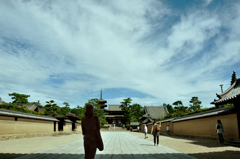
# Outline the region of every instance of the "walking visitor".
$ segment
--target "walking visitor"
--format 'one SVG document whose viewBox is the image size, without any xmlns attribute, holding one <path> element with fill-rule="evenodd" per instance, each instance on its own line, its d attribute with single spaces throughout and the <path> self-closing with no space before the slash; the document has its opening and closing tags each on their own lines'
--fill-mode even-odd
<svg viewBox="0 0 240 159">
<path fill-rule="evenodd" d="M 147 127 L 145 123 L 144 127 L 145 137 L 145 139 L 148 138 L 147 135 Z"/>
<path fill-rule="evenodd" d="M 97 147 L 101 152 L 104 148 L 103 147 L 103 143 L 100 132 L 100 127 L 99 118 L 96 116 L 94 116 L 94 110 L 92 105 L 86 105 L 86 108 L 85 117 L 82 118 L 82 133 L 84 136 L 84 145 L 85 155 L 85 159 L 94 159 L 96 152 Z"/>
<path fill-rule="evenodd" d="M 154 147 L 156 144 L 156 138 L 157 140 L 157 147 L 159 144 L 159 137 L 161 125 L 161 121 L 158 126 L 156 119 L 154 122 L 154 125 L 152 126 L 151 133 L 153 135 L 154 139 Z"/>
<path fill-rule="evenodd" d="M 219 137 L 220 143 L 223 143 L 224 141 L 223 135 L 224 131 L 223 126 L 220 120 L 217 120 L 217 123 L 215 128 Z"/>
<path fill-rule="evenodd" d="M 167 131 L 168 136 L 169 134 L 169 125 L 167 125 L 166 129 Z"/>
</svg>

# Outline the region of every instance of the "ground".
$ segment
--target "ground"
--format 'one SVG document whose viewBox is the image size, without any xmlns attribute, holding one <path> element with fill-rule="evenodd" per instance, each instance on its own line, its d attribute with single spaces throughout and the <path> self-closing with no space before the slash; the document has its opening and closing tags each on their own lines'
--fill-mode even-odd
<svg viewBox="0 0 240 159">
<path fill-rule="evenodd" d="M 117 149 L 121 148 L 121 149 L 127 152 L 123 145 L 128 145 L 134 143 L 136 143 L 128 148 L 137 147 L 132 151 L 138 153 L 150 157 L 149 154 L 145 153 L 146 151 L 157 150 L 163 152 L 168 152 L 163 155 L 169 155 L 169 152 L 173 153 L 173 152 L 178 155 L 178 151 L 179 152 L 190 155 L 190 156 L 202 159 L 234 159 L 240 158 L 240 148 L 229 146 L 221 145 L 217 140 L 205 139 L 184 138 L 168 136 L 160 136 L 160 145 L 163 145 L 157 148 L 153 146 L 153 139 L 152 135 L 148 134 L 148 139 L 143 139 L 145 134 L 136 132 L 110 132 L 106 131 L 101 133 L 102 134 L 106 150 L 105 152 L 110 151 L 109 149 L 115 145 L 118 145 Z M 74 148 L 66 145 L 73 145 L 77 146 L 73 153 L 78 152 L 83 152 L 83 149 L 78 146 L 82 141 L 82 134 L 71 134 L 73 135 L 49 136 L 39 137 L 19 139 L 0 141 L 0 158 L 6 158 L 8 159 L 36 152 L 40 152 L 41 154 L 54 152 L 60 148 L 55 146 L 67 146 L 69 151 Z M 108 145 L 113 142 L 115 143 L 111 146 Z M 119 146 L 120 141 L 122 142 L 122 146 Z M 57 153 L 53 153 L 52 155 L 57 155 Z M 65 155 L 60 154 L 62 158 Z M 79 155 L 71 157 L 73 158 L 79 156 Z M 158 154 L 161 156 L 164 158 L 162 154 Z M 54 159 L 54 156 L 49 157 Z M 144 142 L 147 144 L 141 144 Z M 175 159 L 176 157 L 170 157 Z M 66 148 L 63 149 L 66 151 Z M 128 142 L 128 144 L 124 143 Z M 170 148 L 169 150 L 166 148 Z M 135 149 L 139 149 L 138 151 Z M 114 152 L 118 152 L 116 150 Z M 103 157 L 106 158 L 107 156 Z M 109 142 L 111 140 L 112 142 Z M 139 150 L 142 149 L 142 151 Z"/>
</svg>

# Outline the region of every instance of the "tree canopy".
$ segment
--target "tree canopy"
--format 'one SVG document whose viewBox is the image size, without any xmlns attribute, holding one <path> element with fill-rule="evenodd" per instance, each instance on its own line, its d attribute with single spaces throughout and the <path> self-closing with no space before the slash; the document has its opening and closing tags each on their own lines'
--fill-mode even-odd
<svg viewBox="0 0 240 159">
<path fill-rule="evenodd" d="M 30 95 L 15 93 L 15 92 L 11 94 L 8 95 L 13 97 L 10 99 L 13 99 L 13 102 L 11 103 L 14 103 L 18 105 L 26 103 L 28 103 L 28 99 L 26 98 L 30 97 Z"/>
</svg>

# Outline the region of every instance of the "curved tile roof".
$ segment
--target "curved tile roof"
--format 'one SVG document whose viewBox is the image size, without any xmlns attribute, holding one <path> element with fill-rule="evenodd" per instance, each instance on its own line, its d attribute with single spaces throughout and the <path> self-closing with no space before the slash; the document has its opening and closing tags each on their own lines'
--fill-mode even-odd
<svg viewBox="0 0 240 159">
<path fill-rule="evenodd" d="M 33 119 L 45 120 L 52 121 L 58 121 L 57 119 L 52 117 L 39 115 L 26 113 L 15 111 L 3 109 L 0 109 L 0 115 L 7 116 L 15 117 L 19 117 Z"/>
</svg>

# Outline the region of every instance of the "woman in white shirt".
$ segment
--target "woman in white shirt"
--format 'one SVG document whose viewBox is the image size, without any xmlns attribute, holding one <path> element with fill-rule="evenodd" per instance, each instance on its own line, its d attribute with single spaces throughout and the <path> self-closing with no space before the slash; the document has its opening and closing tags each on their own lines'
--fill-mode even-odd
<svg viewBox="0 0 240 159">
<path fill-rule="evenodd" d="M 219 137 L 220 143 L 223 143 L 224 141 L 223 135 L 224 131 L 223 126 L 220 120 L 217 120 L 217 123 L 215 128 Z"/>
</svg>

